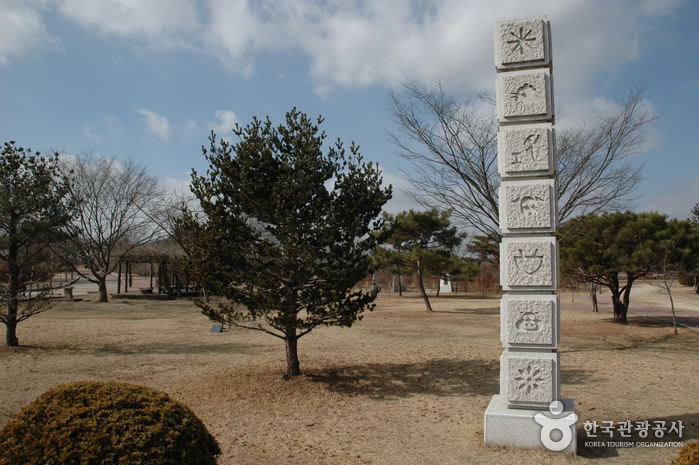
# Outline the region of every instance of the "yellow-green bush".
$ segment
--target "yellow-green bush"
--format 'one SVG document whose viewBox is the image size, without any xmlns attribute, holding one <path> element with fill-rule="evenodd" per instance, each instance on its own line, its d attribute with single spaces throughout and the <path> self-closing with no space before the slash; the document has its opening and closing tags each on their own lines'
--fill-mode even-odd
<svg viewBox="0 0 699 465">
<path fill-rule="evenodd" d="M 0 431 L 0 465 L 109 464 L 215 464 L 220 448 L 201 421 L 185 406 L 169 398 L 168 394 L 147 387 L 115 382 L 79 382 L 61 385 L 43 394 L 25 408 Z"/>
<path fill-rule="evenodd" d="M 699 465 L 699 440 L 689 444 L 682 449 L 681 450 L 677 459 L 673 460 L 670 465 Z"/>
</svg>

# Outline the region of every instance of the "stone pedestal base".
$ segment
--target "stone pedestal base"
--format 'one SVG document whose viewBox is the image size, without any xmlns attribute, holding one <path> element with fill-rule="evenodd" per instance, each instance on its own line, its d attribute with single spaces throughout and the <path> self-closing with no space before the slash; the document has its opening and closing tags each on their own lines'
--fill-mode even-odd
<svg viewBox="0 0 699 465">
<path fill-rule="evenodd" d="M 564 420 L 575 413 L 573 400 L 566 398 L 560 399 L 563 406 L 563 411 L 556 415 L 548 411 L 517 409 L 508 409 L 506 400 L 499 395 L 494 395 L 485 413 L 484 445 L 510 446 L 528 448 L 539 448 L 576 453 L 577 445 L 576 425 Z M 548 435 L 555 444 L 554 448 L 546 447 L 542 441 L 542 429 L 548 426 L 554 430 Z M 568 445 L 564 444 L 566 438 L 562 438 L 563 434 L 557 427 L 569 429 L 572 435 Z M 535 418 L 536 414 L 545 416 L 548 420 L 544 426 L 536 422 Z"/>
</svg>

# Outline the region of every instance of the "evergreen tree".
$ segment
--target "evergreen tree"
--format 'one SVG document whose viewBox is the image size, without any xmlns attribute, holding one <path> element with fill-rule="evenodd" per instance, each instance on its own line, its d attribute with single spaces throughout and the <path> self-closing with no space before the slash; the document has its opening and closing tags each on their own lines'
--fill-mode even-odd
<svg viewBox="0 0 699 465">
<path fill-rule="evenodd" d="M 665 268 L 681 263 L 697 262 L 696 233 L 687 221 L 668 220 L 666 216 L 656 213 L 617 212 L 603 215 L 591 215 L 569 221 L 560 228 L 559 233 L 561 240 L 561 267 L 563 272 L 577 281 L 605 286 L 611 290 L 615 322 L 626 324 L 632 286 L 637 279 L 645 277 L 662 263 Z"/>
<path fill-rule="evenodd" d="M 32 154 L 32 150 L 19 147 L 13 141 L 5 143 L 0 156 L 0 258 L 4 263 L 5 278 L 0 293 L 0 321 L 6 325 L 6 346 L 20 345 L 16 333 L 17 324 L 35 314 L 48 308 L 48 301 L 41 299 L 29 299 L 24 293 L 31 280 L 30 268 L 44 261 L 47 246 L 60 238 L 60 230 L 70 219 L 68 206 L 64 199 L 68 191 L 67 181 L 59 175 L 57 158 L 40 158 L 40 153 Z"/>
<path fill-rule="evenodd" d="M 388 247 L 381 247 L 377 250 L 375 260 L 380 263 L 389 264 L 411 272 L 417 276 L 420 291 L 428 311 L 433 311 L 424 286 L 424 276 L 431 276 L 443 277 L 454 266 L 453 255 L 453 250 L 461 244 L 464 236 L 457 232 L 457 228 L 451 225 L 449 218 L 450 211 L 440 212 L 434 208 L 423 212 L 417 212 L 413 210 L 402 212 L 396 215 L 384 214 L 386 222 L 385 231 Z"/>
<path fill-rule="evenodd" d="M 324 133 L 319 133 L 320 117 L 315 125 L 305 114 L 294 109 L 286 114 L 286 124 L 274 127 L 269 119 L 263 121 L 256 118 L 245 127 L 237 126 L 233 131 L 239 140 L 234 145 L 212 134 L 209 149 L 202 149 L 210 165 L 205 177 L 193 172 L 192 191 L 199 200 L 207 220 L 197 225 L 190 214 L 190 224 L 196 236 L 186 267 L 195 278 L 214 293 L 227 297 L 230 303 L 212 307 L 201 301 L 196 303 L 212 320 L 266 332 L 285 341 L 288 376 L 300 375 L 300 366 L 297 351 L 297 340 L 319 326 L 328 325 L 349 327 L 360 318 L 363 310 L 372 310 L 376 293 L 353 289 L 355 285 L 372 271 L 370 252 L 378 242 L 373 232 L 382 227 L 379 218 L 382 206 L 391 198 L 391 188 L 382 189 L 380 171 L 371 163 L 365 163 L 353 143 L 348 156 L 340 141 L 323 153 Z"/>
</svg>

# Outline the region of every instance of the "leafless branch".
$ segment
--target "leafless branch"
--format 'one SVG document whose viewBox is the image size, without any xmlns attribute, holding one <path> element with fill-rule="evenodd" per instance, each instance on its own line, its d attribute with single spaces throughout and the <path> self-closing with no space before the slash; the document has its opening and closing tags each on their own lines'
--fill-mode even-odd
<svg viewBox="0 0 699 465">
<path fill-rule="evenodd" d="M 428 84 L 412 81 L 405 82 L 399 91 L 389 90 L 390 107 L 396 129 L 389 137 L 401 156 L 411 165 L 402 171 L 414 188 L 409 194 L 425 208 L 452 209 L 454 217 L 483 234 L 499 236 L 498 225 L 499 220 L 498 191 L 500 180 L 497 170 L 497 140 L 498 124 L 492 97 L 481 95 L 459 98 L 450 93 L 447 80 L 437 79 Z M 646 128 L 659 117 L 644 107 L 644 86 L 632 86 L 625 98 L 617 100 L 617 110 L 609 115 L 602 115 L 590 129 L 583 126 L 558 132 L 558 178 L 559 218 L 561 222 L 576 215 L 595 213 L 627 208 L 634 199 L 634 191 L 641 179 L 641 167 L 633 164 L 629 158 L 637 153 L 645 140 Z"/>
</svg>

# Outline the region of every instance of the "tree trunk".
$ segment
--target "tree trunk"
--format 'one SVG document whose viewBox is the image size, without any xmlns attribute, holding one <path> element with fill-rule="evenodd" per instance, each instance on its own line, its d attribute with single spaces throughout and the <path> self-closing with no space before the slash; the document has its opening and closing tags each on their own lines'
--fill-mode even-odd
<svg viewBox="0 0 699 465">
<path fill-rule="evenodd" d="M 481 287 L 482 296 L 484 299 L 486 295 L 485 290 L 483 279 L 483 274 L 482 263 L 479 263 L 479 273 L 478 275 L 480 287 Z"/>
<path fill-rule="evenodd" d="M 16 316 L 17 312 L 15 307 L 14 313 L 10 313 L 9 308 L 8 309 L 8 316 L 6 324 L 6 346 L 10 347 L 14 347 L 19 346 L 18 339 L 16 333 L 17 321 Z"/>
<path fill-rule="evenodd" d="M 590 297 L 592 308 L 592 312 L 598 312 L 599 310 L 597 295 L 597 285 L 595 284 L 591 284 L 590 287 Z"/>
<path fill-rule="evenodd" d="M 402 296 L 403 288 L 403 282 L 402 275 L 399 273 L 396 275 L 394 275 L 394 280 L 397 275 L 398 282 L 398 290 L 399 296 L 403 297 Z"/>
<path fill-rule="evenodd" d="M 621 294 L 616 293 L 612 293 L 612 297 L 614 320 L 612 320 L 616 323 L 627 324 L 628 299 L 623 299 Z"/>
<path fill-rule="evenodd" d="M 372 287 L 371 292 L 374 293 L 378 293 L 379 291 L 378 272 L 374 272 L 372 275 Z"/>
<path fill-rule="evenodd" d="M 8 292 L 9 298 L 7 304 L 6 341 L 6 346 L 19 346 L 18 339 L 16 335 L 17 317 L 19 306 L 19 300 L 21 276 L 21 272 L 18 263 L 19 248 L 15 240 L 12 239 L 14 232 L 11 232 L 8 248 L 8 255 L 7 264 L 9 275 Z"/>
<path fill-rule="evenodd" d="M 118 263 L 118 269 L 117 276 L 118 274 L 117 285 L 117 294 L 121 294 L 121 287 L 122 267 L 122 263 L 120 260 Z"/>
<path fill-rule="evenodd" d="M 108 302 L 108 292 L 106 282 L 106 276 L 101 276 L 103 277 L 98 277 L 99 295 L 99 302 Z"/>
<path fill-rule="evenodd" d="M 673 299 L 671 290 L 668 285 L 667 290 L 671 304 L 672 315 L 673 321 L 674 335 L 678 335 L 676 316 L 676 313 L 674 303 L 674 299 Z"/>
<path fill-rule="evenodd" d="M 630 293 L 635 277 L 628 277 L 627 284 L 620 291 L 617 285 L 617 289 L 609 288 L 612 292 L 612 297 L 614 312 L 614 322 L 623 324 L 627 324 L 627 316 L 630 300 Z"/>
<path fill-rule="evenodd" d="M 295 327 L 288 330 L 285 338 L 287 370 L 286 375 L 290 377 L 294 376 L 298 376 L 301 374 L 297 348 L 298 338 Z"/>
<path fill-rule="evenodd" d="M 418 280 L 419 288 L 427 309 L 428 311 L 432 312 L 433 310 L 429 301 L 429 299 L 425 290 L 424 285 L 422 272 L 418 263 L 418 269 L 417 267 L 418 275 Z"/>
</svg>

